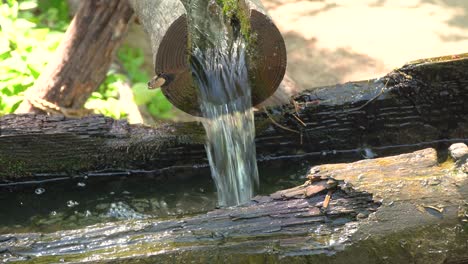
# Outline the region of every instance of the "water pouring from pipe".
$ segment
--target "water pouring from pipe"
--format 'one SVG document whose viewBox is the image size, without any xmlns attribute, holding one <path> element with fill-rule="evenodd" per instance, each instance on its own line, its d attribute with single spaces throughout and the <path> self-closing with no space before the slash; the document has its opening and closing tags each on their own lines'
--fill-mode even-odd
<svg viewBox="0 0 468 264">
<path fill-rule="evenodd" d="M 207 138 L 205 146 L 218 193 L 218 203 L 222 206 L 238 205 L 250 201 L 258 181 L 258 176 L 255 151 L 255 130 L 252 106 L 259 104 L 273 94 L 279 85 L 284 75 L 286 66 L 286 54 L 284 42 L 278 30 L 271 21 L 258 0 L 201 0 L 165 1 L 140 0 L 132 2 L 139 16 L 150 16 L 154 22 L 144 25 L 151 38 L 155 60 L 156 77 L 151 83 L 161 83 L 163 93 L 176 107 L 192 115 L 202 116 Z M 156 39 L 163 30 L 167 31 L 162 39 Z M 157 14 L 170 9 L 174 11 L 169 14 Z M 170 23 L 162 24 L 163 18 Z M 148 7 L 154 8 L 148 13 Z"/>
<path fill-rule="evenodd" d="M 254 193 L 255 186 L 259 183 L 254 139 L 255 131 L 251 94 L 251 87 L 249 82 L 247 64 L 247 44 L 241 32 L 241 26 L 239 20 L 234 17 L 229 17 L 215 1 L 198 0 L 192 2 L 188 7 L 190 16 L 189 27 L 192 34 L 191 66 L 194 79 L 199 89 L 199 101 L 201 113 L 204 118 L 203 124 L 207 135 L 205 146 L 210 164 L 211 172 L 217 188 L 219 206 L 226 206 L 242 204 L 249 201 Z"/>
</svg>

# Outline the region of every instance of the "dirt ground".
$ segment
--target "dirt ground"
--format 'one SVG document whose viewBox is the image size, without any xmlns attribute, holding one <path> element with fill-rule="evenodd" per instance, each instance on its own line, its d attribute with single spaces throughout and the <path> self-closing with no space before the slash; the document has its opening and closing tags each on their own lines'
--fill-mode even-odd
<svg viewBox="0 0 468 264">
<path fill-rule="evenodd" d="M 303 88 L 309 88 L 356 80 L 378 77 L 407 62 L 415 59 L 468 52 L 468 0 L 462 0 L 272 0 L 262 0 L 286 40 L 288 54 L 288 70 L 292 78 Z"/>
</svg>

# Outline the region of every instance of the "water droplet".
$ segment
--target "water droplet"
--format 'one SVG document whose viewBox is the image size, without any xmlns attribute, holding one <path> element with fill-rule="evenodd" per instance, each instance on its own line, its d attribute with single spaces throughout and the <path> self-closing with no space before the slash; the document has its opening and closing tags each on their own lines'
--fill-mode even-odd
<svg viewBox="0 0 468 264">
<path fill-rule="evenodd" d="M 92 215 L 90 211 L 88 210 L 86 210 L 84 215 L 86 216 L 84 217 L 88 217 Z"/>
<path fill-rule="evenodd" d="M 35 188 L 35 193 L 38 195 L 40 195 L 44 193 L 45 191 L 45 189 L 43 188 L 37 188 L 36 190 Z"/>
<path fill-rule="evenodd" d="M 364 147 L 363 152 L 361 155 L 366 159 L 371 159 L 376 157 L 378 155 L 372 151 L 373 150 L 369 148 L 365 148 Z"/>
<path fill-rule="evenodd" d="M 428 184 L 432 186 L 435 186 L 440 184 L 441 182 L 441 180 L 435 177 L 434 177 L 430 179 L 429 178 Z"/>
<path fill-rule="evenodd" d="M 80 204 L 76 201 L 71 200 L 67 201 L 67 206 L 71 208 L 77 205 L 78 205 Z"/>
<path fill-rule="evenodd" d="M 50 215 L 53 216 L 57 215 L 57 212 L 56 211 L 52 211 L 51 210 Z"/>
<path fill-rule="evenodd" d="M 111 192 L 108 194 L 113 195 L 115 194 L 115 192 Z"/>
<path fill-rule="evenodd" d="M 79 187 L 84 187 L 87 185 L 83 182 L 78 182 L 77 185 Z"/>
</svg>

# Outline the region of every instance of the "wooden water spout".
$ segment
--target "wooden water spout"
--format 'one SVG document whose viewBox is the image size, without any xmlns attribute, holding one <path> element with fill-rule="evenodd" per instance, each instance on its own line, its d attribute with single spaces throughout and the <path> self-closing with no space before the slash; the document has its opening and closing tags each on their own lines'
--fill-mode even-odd
<svg viewBox="0 0 468 264">
<path fill-rule="evenodd" d="M 130 0 L 132 5 L 150 38 L 154 59 L 156 79 L 162 86 L 163 93 L 177 108 L 194 115 L 200 115 L 196 88 L 192 79 L 192 73 L 189 65 L 190 51 L 190 34 L 188 25 L 189 21 L 185 5 L 190 1 L 182 0 Z M 248 42 L 252 45 L 251 49 L 255 54 L 251 57 L 250 66 L 252 85 L 252 101 L 255 106 L 262 102 L 275 92 L 282 80 L 286 69 L 286 48 L 282 37 L 279 31 L 268 16 L 260 1 L 252 0 L 244 0 L 239 4 L 241 7 L 236 14 L 241 23 L 247 24 L 250 29 Z"/>
</svg>

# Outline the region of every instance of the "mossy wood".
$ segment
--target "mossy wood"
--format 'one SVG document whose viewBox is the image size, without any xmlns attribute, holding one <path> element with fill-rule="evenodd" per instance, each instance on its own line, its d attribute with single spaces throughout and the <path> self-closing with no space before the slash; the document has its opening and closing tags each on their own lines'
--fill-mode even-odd
<svg viewBox="0 0 468 264">
<path fill-rule="evenodd" d="M 248 205 L 217 210 L 196 216 L 171 220 L 151 220 L 125 221 L 96 225 L 82 229 L 56 232 L 48 234 L 30 233 L 0 235 L 0 251 L 4 260 L 27 260 L 31 263 L 54 263 L 58 262 L 91 263 L 315 263 L 465 263 L 468 258 L 468 162 L 468 146 L 458 143 L 456 148 L 451 147 L 453 159 L 440 164 L 436 150 L 429 148 L 406 154 L 345 164 L 320 165 L 311 169 L 304 184 L 291 189 L 279 191 L 268 196 L 257 196 Z"/>
<path fill-rule="evenodd" d="M 87 99 L 99 86 L 104 80 L 109 67 L 114 58 L 114 54 L 126 35 L 129 22 L 133 15 L 133 10 L 127 0 L 117 0 L 113 1 L 101 0 L 83 0 L 54 56 L 50 61 L 32 88 L 26 92 L 25 99 L 16 111 L 18 113 L 26 113 L 63 112 L 72 116 L 81 116 L 87 111 L 81 111 Z"/>
<path fill-rule="evenodd" d="M 256 111 L 256 141 L 258 160 L 262 162 L 296 159 L 329 159 L 343 153 L 356 153 L 356 149 L 371 148 L 400 148 L 410 145 L 422 147 L 425 143 L 445 141 L 467 141 L 468 124 L 468 60 L 465 56 L 454 56 L 409 64 L 379 79 L 307 90 L 295 96 L 290 104 Z M 208 165 L 204 148 L 204 130 L 199 123 L 168 123 L 155 128 L 129 125 L 124 121 L 118 121 L 100 116 L 92 116 L 79 119 L 72 119 L 61 116 L 26 115 L 8 115 L 0 118 L 0 176 L 4 184 L 26 180 L 43 180 L 84 175 L 92 176 L 102 173 L 109 175 L 173 175 L 177 173 L 190 173 Z"/>
</svg>

